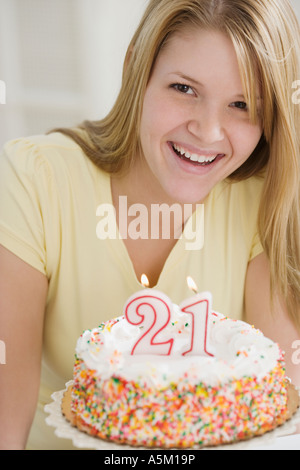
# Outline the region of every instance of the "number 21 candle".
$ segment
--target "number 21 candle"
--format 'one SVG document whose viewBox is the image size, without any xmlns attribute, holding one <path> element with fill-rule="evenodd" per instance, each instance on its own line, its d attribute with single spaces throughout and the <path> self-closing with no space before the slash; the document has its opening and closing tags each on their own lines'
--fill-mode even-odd
<svg viewBox="0 0 300 470">
<path fill-rule="evenodd" d="M 171 355 L 175 339 L 171 337 L 164 341 L 159 341 L 159 335 L 169 324 L 171 320 L 173 304 L 169 298 L 163 293 L 159 291 L 151 289 L 145 289 L 132 295 L 127 301 L 124 307 L 124 313 L 125 317 L 130 324 L 141 327 L 141 334 L 132 349 L 131 354 L 140 354 Z M 195 285 L 191 278 L 188 278 L 188 285 L 195 292 L 194 296 L 186 300 L 180 305 L 180 309 L 185 313 L 191 315 L 191 327 L 190 344 L 187 344 L 187 349 L 181 354 L 186 356 L 190 355 L 213 356 L 212 348 L 209 343 L 210 322 L 212 298 L 210 292 L 198 293 Z M 142 283 L 145 287 L 149 285 L 147 277 L 143 275 Z"/>
</svg>

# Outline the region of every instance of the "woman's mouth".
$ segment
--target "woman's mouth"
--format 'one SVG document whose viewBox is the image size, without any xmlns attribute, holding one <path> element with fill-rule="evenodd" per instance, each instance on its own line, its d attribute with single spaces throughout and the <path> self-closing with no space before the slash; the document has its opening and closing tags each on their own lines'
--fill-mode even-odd
<svg viewBox="0 0 300 470">
<path fill-rule="evenodd" d="M 180 159 L 188 162 L 196 166 L 208 166 L 215 162 L 218 159 L 225 156 L 225 154 L 215 154 L 211 153 L 206 155 L 203 155 L 198 153 L 194 153 L 177 144 L 173 143 L 170 143 L 171 146 L 174 152 Z"/>
</svg>

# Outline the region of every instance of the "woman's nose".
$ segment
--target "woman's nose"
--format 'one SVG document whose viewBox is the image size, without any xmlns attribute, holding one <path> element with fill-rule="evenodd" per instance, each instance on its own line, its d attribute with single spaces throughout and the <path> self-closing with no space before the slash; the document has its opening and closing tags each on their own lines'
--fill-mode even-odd
<svg viewBox="0 0 300 470">
<path fill-rule="evenodd" d="M 218 142 L 222 141 L 224 138 L 224 129 L 223 120 L 221 114 L 216 110 L 206 111 L 204 107 L 203 109 L 199 110 L 188 123 L 188 131 L 195 136 L 200 140 L 202 144 L 211 145 Z"/>
</svg>

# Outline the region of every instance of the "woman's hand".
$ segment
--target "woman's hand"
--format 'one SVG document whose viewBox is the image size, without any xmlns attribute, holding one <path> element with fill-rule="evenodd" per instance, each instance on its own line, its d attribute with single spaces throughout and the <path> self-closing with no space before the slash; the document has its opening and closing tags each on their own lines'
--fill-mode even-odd
<svg viewBox="0 0 300 470">
<path fill-rule="evenodd" d="M 0 339 L 5 345 L 6 364 L 0 364 L 0 449 L 24 449 L 35 412 L 39 388 L 43 331 L 44 312 L 48 287 L 48 282 L 45 276 L 0 245 Z"/>
</svg>

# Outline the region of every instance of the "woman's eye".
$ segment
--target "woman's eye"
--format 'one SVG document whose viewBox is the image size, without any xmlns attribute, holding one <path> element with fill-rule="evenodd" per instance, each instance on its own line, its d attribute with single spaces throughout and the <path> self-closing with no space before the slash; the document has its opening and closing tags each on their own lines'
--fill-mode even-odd
<svg viewBox="0 0 300 470">
<path fill-rule="evenodd" d="M 194 93 L 193 89 L 188 85 L 178 83 L 170 85 L 172 86 L 170 87 L 173 88 L 179 92 L 185 94 L 193 95 Z"/>
<path fill-rule="evenodd" d="M 240 101 L 238 101 L 233 103 L 229 106 L 232 107 L 239 109 L 243 111 L 248 111 L 248 107 L 246 102 Z"/>
</svg>

